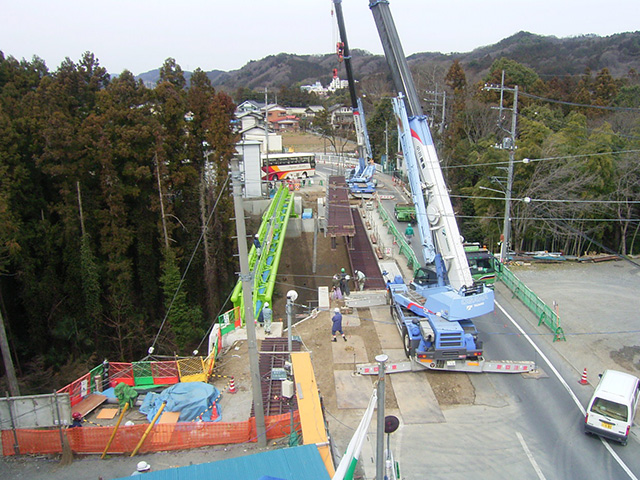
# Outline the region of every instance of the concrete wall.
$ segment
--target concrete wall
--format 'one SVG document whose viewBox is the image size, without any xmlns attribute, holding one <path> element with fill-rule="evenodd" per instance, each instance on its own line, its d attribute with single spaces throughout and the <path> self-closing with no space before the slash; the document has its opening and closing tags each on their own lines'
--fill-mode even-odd
<svg viewBox="0 0 640 480">
<path fill-rule="evenodd" d="M 300 237 L 302 232 L 302 218 L 290 218 L 288 222 L 287 232 L 286 233 L 285 238 L 293 238 Z"/>
<path fill-rule="evenodd" d="M 294 196 L 294 210 L 298 217 L 298 218 L 293 217 L 289 219 L 288 226 L 286 234 L 286 238 L 295 238 L 300 236 L 302 232 L 309 233 L 314 232 L 316 219 L 315 217 L 316 213 L 313 213 L 314 217 L 310 219 L 302 219 L 302 198 L 298 196 Z M 261 216 L 267 209 L 271 201 L 270 199 L 262 199 L 258 200 L 244 201 L 244 209 L 249 215 L 256 216 Z"/>
<path fill-rule="evenodd" d="M 249 214 L 253 216 L 261 216 L 267 209 L 272 199 L 261 199 L 257 200 L 251 199 L 253 200 L 243 202 L 244 210 Z"/>
</svg>

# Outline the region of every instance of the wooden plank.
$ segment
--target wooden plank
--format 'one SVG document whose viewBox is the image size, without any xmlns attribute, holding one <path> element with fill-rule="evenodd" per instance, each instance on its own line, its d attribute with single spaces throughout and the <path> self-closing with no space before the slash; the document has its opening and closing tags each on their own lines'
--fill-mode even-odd
<svg viewBox="0 0 640 480">
<path fill-rule="evenodd" d="M 173 424 L 177 423 L 180 415 L 180 412 L 175 412 L 163 411 L 162 415 L 158 421 L 156 422 L 159 424 Z"/>
<path fill-rule="evenodd" d="M 291 357 L 295 382 L 295 387 L 302 431 L 304 445 L 313 444 L 318 445 L 318 450 L 330 476 L 333 477 L 335 471 L 328 442 L 317 385 L 309 352 L 292 352 Z"/>
<path fill-rule="evenodd" d="M 107 397 L 105 395 L 99 394 L 94 393 L 89 395 L 77 404 L 72 407 L 72 413 L 80 413 L 83 417 L 94 410 L 99 406 L 107 401 Z"/>
<path fill-rule="evenodd" d="M 118 408 L 102 408 L 95 418 L 100 419 L 113 419 L 117 414 L 119 410 Z"/>
</svg>

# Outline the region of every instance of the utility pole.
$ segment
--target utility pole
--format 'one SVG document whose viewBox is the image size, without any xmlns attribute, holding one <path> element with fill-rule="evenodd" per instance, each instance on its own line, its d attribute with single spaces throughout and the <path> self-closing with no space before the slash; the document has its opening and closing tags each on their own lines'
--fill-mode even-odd
<svg viewBox="0 0 640 480">
<path fill-rule="evenodd" d="M 438 91 L 438 85 L 436 82 L 435 86 L 435 90 L 429 91 L 429 90 L 424 92 L 429 95 L 433 95 L 433 100 L 423 99 L 427 102 L 431 104 L 431 114 L 429 118 L 429 123 L 430 127 L 433 127 L 435 117 L 437 113 L 438 108 L 441 108 L 441 120 L 438 129 L 439 134 L 443 133 L 445 123 L 446 101 L 446 91 L 443 90 L 442 92 Z M 439 103 L 439 99 L 440 95 L 442 98 L 442 103 L 440 107 Z"/>
<path fill-rule="evenodd" d="M 269 197 L 269 191 L 268 186 L 270 181 L 269 170 L 269 132 L 268 109 L 268 102 L 267 87 L 265 87 L 265 164 L 266 170 L 267 192 L 267 197 Z"/>
<path fill-rule="evenodd" d="M 289 355 L 291 356 L 292 350 L 292 323 L 293 311 L 294 303 L 298 297 L 297 291 L 293 290 L 287 291 L 286 315 L 287 313 L 287 335 L 288 343 L 287 341 Z"/>
<path fill-rule="evenodd" d="M 510 214 L 512 195 L 513 180 L 514 160 L 516 147 L 515 143 L 517 119 L 518 85 L 513 88 L 508 88 L 504 86 L 504 70 L 502 73 L 502 81 L 500 86 L 490 85 L 485 85 L 484 90 L 500 90 L 500 105 L 498 108 L 500 112 L 499 125 L 501 129 L 505 130 L 502 126 L 503 95 L 505 91 L 513 92 L 514 96 L 512 111 L 512 118 L 511 125 L 510 136 L 507 141 L 504 139 L 502 144 L 496 147 L 509 150 L 509 161 L 507 175 L 507 186 L 505 194 L 505 212 L 503 230 L 503 240 L 501 245 L 500 260 L 502 264 L 507 260 L 510 237 L 511 221 Z"/>
<path fill-rule="evenodd" d="M 247 333 L 253 401 L 256 420 L 257 442 L 259 447 L 264 448 L 267 444 L 264 409 L 259 368 L 256 330 L 253 311 L 253 275 L 249 269 L 243 204 L 242 187 L 238 159 L 234 158 L 231 163 L 232 167 L 232 172 L 234 207 L 240 266 L 240 277 L 242 284 L 245 322 Z"/>
<path fill-rule="evenodd" d="M 154 156 L 156 167 L 157 179 L 159 194 L 159 198 L 161 210 L 161 218 L 163 229 L 165 244 L 165 250 L 168 251 L 169 247 L 168 235 L 165 214 L 164 207 L 162 190 L 160 172 L 160 168 L 157 153 Z"/>
<path fill-rule="evenodd" d="M 385 413 L 384 409 L 385 399 L 385 363 L 388 359 L 388 355 L 384 354 L 379 354 L 375 358 L 379 365 L 378 372 L 377 397 L 377 431 L 376 454 L 376 480 L 384 480 L 385 470 L 384 447 L 385 419 Z"/>
<path fill-rule="evenodd" d="M 6 371 L 8 385 L 11 396 L 20 396 L 20 392 L 9 345 L 5 329 L 4 320 L 1 309 L 0 310 L 0 349 L 2 353 L 3 362 L 5 366 L 5 373 Z"/>
<path fill-rule="evenodd" d="M 388 122 L 389 121 L 385 120 L 385 167 L 384 169 L 388 174 L 389 170 L 389 155 L 388 134 Z"/>
</svg>

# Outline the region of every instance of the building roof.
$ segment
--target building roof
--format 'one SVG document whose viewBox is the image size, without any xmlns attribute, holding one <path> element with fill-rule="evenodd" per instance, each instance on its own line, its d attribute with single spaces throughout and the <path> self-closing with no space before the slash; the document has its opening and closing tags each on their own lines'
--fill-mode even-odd
<svg viewBox="0 0 640 480">
<path fill-rule="evenodd" d="M 286 109 L 278 104 L 270 104 L 266 107 L 268 111 L 282 111 L 286 112 Z M 264 107 L 261 109 L 264 110 Z"/>
<path fill-rule="evenodd" d="M 247 116 L 251 116 L 255 117 L 259 119 L 263 119 L 264 118 L 264 114 L 263 114 L 258 111 L 253 110 L 251 111 L 244 111 L 237 114 L 236 113 L 236 117 L 239 119 L 243 118 Z"/>
<path fill-rule="evenodd" d="M 148 480 L 196 480 L 218 478 L 222 479 L 245 480 L 271 479 L 284 480 L 329 480 L 330 476 L 315 445 L 306 445 L 297 447 L 279 449 L 250 455 L 201 464 L 148 472 L 144 478 Z"/>
<path fill-rule="evenodd" d="M 258 110 L 263 109 L 265 104 L 263 103 L 252 100 L 246 100 L 239 105 L 238 104 L 237 110 Z"/>
</svg>

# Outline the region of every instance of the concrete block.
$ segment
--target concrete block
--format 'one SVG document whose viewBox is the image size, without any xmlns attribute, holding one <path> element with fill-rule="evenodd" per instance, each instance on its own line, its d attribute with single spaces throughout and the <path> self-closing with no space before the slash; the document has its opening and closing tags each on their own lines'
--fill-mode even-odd
<svg viewBox="0 0 640 480">
<path fill-rule="evenodd" d="M 329 310 L 330 307 L 329 290 L 327 286 L 318 287 L 318 308 L 321 310 Z"/>
</svg>

